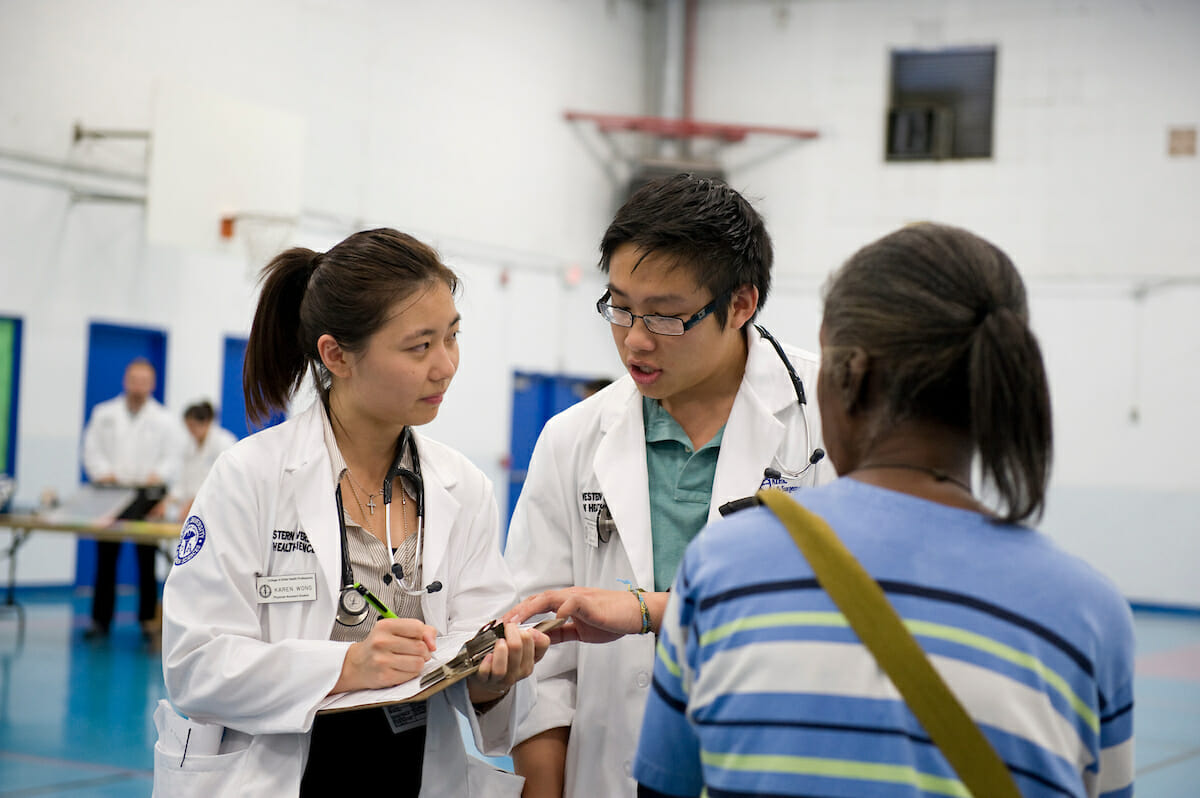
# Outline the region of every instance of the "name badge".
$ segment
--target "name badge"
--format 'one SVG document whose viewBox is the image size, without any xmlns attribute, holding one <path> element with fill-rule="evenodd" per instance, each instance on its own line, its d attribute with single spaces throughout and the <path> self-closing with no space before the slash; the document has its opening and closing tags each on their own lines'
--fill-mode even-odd
<svg viewBox="0 0 1200 798">
<path fill-rule="evenodd" d="M 760 485 L 761 490 L 773 489 L 777 490 L 781 490 L 790 494 L 795 493 L 801 490 L 803 486 L 804 477 L 789 478 L 785 477 L 778 478 L 764 477 Z"/>
<path fill-rule="evenodd" d="M 256 591 L 259 604 L 266 604 L 315 600 L 317 596 L 315 572 L 307 574 L 292 574 L 276 576 L 257 576 L 256 581 Z"/>
<path fill-rule="evenodd" d="M 426 725 L 427 719 L 427 704 L 423 701 L 387 705 L 383 707 L 384 711 L 393 734 L 398 734 L 405 731 Z"/>
<path fill-rule="evenodd" d="M 590 547 L 598 547 L 600 540 L 597 527 L 597 516 L 604 502 L 604 497 L 602 493 L 597 491 L 585 491 L 580 494 L 580 510 L 584 524 L 585 539 Z"/>
<path fill-rule="evenodd" d="M 589 546 L 594 547 L 598 547 L 599 541 L 597 526 L 597 517 L 593 514 L 584 516 L 585 538 Z"/>
</svg>

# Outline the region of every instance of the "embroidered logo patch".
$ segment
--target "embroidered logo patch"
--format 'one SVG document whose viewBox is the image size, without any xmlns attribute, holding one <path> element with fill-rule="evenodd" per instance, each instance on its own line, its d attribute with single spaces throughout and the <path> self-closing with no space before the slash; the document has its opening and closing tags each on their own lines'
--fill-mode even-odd
<svg viewBox="0 0 1200 798">
<path fill-rule="evenodd" d="M 177 555 L 174 564 L 178 566 L 187 563 L 199 553 L 205 541 L 206 536 L 205 527 L 202 521 L 198 516 L 193 515 L 188 518 L 183 527 L 180 540 L 177 549 Z"/>
</svg>

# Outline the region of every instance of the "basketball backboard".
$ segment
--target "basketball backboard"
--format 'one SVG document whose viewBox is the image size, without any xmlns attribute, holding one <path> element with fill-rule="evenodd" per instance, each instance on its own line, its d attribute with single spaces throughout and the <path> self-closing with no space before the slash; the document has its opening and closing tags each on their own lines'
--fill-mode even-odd
<svg viewBox="0 0 1200 798">
<path fill-rule="evenodd" d="M 207 250 L 224 245 L 221 219 L 245 215 L 260 219 L 295 220 L 300 215 L 305 135 L 305 122 L 298 114 L 255 104 L 207 90 L 179 83 L 163 83 L 157 87 L 152 129 L 146 217 L 148 242 Z"/>
</svg>

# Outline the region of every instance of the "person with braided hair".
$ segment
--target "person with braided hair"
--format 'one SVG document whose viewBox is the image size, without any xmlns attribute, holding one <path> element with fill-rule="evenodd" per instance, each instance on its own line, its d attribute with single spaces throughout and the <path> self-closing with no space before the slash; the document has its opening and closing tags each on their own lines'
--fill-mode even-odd
<svg viewBox="0 0 1200 798">
<path fill-rule="evenodd" d="M 1133 791 L 1133 634 L 1130 607 L 1109 580 L 1032 528 L 1045 506 L 1052 454 L 1051 396 L 1021 277 L 1005 253 L 973 232 L 925 222 L 903 228 L 859 250 L 832 276 L 825 293 L 818 392 L 825 446 L 840 478 L 794 497 L 826 522 L 883 590 L 937 670 L 994 748 L 1024 796 L 1131 796 Z M 710 524 L 687 548 L 661 621 L 657 661 L 634 772 L 641 796 L 870 795 L 885 798 L 968 794 L 961 781 L 822 588 L 781 521 L 760 506 Z M 630 620 L 594 607 L 591 622 L 613 633 L 638 631 Z"/>
</svg>

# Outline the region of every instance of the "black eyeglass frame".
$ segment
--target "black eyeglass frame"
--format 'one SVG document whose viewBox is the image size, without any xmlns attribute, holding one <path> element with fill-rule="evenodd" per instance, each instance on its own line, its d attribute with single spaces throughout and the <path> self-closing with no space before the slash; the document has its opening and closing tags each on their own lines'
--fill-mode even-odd
<svg viewBox="0 0 1200 798">
<path fill-rule="evenodd" d="M 648 331 L 656 335 L 679 336 L 685 333 L 715 311 L 723 302 L 727 302 L 732 297 L 732 291 L 716 297 L 685 321 L 676 316 L 666 316 L 658 314 L 635 314 L 625 309 L 616 307 L 606 302 L 611 296 L 611 291 L 606 291 L 596 302 L 597 312 L 609 323 L 630 329 L 638 318 L 642 319 Z M 678 332 L 666 332 L 653 329 L 647 319 L 660 320 L 670 323 L 678 322 L 682 323 L 682 329 Z M 613 316 L 619 314 L 628 316 L 628 323 L 624 323 Z"/>
</svg>

